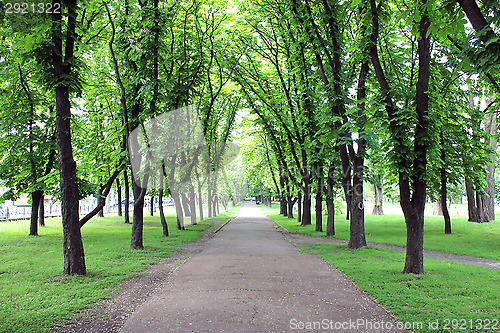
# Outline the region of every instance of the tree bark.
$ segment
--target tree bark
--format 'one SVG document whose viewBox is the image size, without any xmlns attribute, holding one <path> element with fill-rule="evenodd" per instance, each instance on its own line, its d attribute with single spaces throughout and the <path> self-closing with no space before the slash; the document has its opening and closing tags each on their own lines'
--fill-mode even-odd
<svg viewBox="0 0 500 333">
<path fill-rule="evenodd" d="M 191 215 L 190 214 L 191 220 L 191 224 L 193 225 L 197 225 L 196 210 L 196 202 L 195 198 L 196 196 L 194 190 L 194 186 L 191 185 L 190 188 L 189 199 Z"/>
<path fill-rule="evenodd" d="M 39 210 L 40 200 L 43 196 L 43 192 L 38 190 L 31 193 L 31 201 L 32 199 L 31 209 L 30 230 L 29 235 L 32 236 L 38 236 L 38 222 Z"/>
<path fill-rule="evenodd" d="M 303 204 L 302 221 L 301 225 L 303 226 L 312 224 L 311 217 L 311 188 L 308 178 L 306 181 L 305 179 L 304 189 Z"/>
<path fill-rule="evenodd" d="M 316 214 L 315 218 L 316 226 L 315 230 L 318 231 L 322 232 L 323 230 L 322 226 L 323 222 L 322 217 L 322 187 L 323 185 L 321 180 L 321 184 L 318 187 L 318 189 L 316 193 L 315 212 Z"/>
<path fill-rule="evenodd" d="M 172 195 L 173 198 L 176 211 L 177 223 L 177 229 L 180 230 L 184 230 L 184 214 L 179 194 L 174 192 Z"/>
<path fill-rule="evenodd" d="M 130 224 L 129 212 L 130 200 L 130 194 L 129 181 L 127 169 L 124 169 L 123 173 L 124 179 L 125 200 L 124 211 L 124 223 L 126 224 Z"/>
<path fill-rule="evenodd" d="M 466 194 L 467 198 L 468 210 L 468 221 L 473 222 L 480 222 L 478 212 L 476 201 L 475 193 L 473 185 L 473 181 L 467 177 L 465 177 Z"/>
<path fill-rule="evenodd" d="M 155 195 L 151 194 L 150 203 L 150 216 L 154 216 L 154 196 Z"/>
<path fill-rule="evenodd" d="M 116 182 L 117 189 L 118 205 L 118 216 L 120 216 L 120 218 L 123 214 L 122 213 L 122 198 L 121 187 L 119 179 L 117 177 Z"/>
<path fill-rule="evenodd" d="M 189 199 L 188 198 L 185 193 L 181 193 L 180 196 L 184 213 L 185 216 L 189 217 L 191 216 Z"/>
<path fill-rule="evenodd" d="M 132 250 L 144 250 L 143 239 L 143 229 L 144 207 L 144 197 L 146 192 L 146 188 L 143 188 L 138 185 L 134 179 L 134 177 L 132 174 L 132 189 L 134 196 L 133 218 L 132 222 L 131 245 Z M 147 176 L 145 176 L 145 180 L 142 182 L 144 187 L 147 182 Z"/>
<path fill-rule="evenodd" d="M 301 225 L 302 217 L 302 192 L 299 188 L 297 198 L 297 206 L 298 212 L 297 214 L 298 218 L 297 223 L 300 223 Z"/>
<path fill-rule="evenodd" d="M 443 209 L 442 204 L 441 197 L 440 195 L 439 199 L 434 202 L 433 207 L 433 215 L 436 216 L 443 216 Z M 442 182 L 442 179 L 441 180 Z"/>
<path fill-rule="evenodd" d="M 441 195 L 440 199 L 445 225 L 445 234 L 450 234 L 452 233 L 451 228 L 451 221 L 447 205 L 447 180 L 446 171 L 444 165 L 445 165 L 444 160 L 445 162 L 445 151 L 442 147 L 441 153 L 441 157 L 443 162 L 443 166 L 441 168 Z"/>
<path fill-rule="evenodd" d="M 354 249 L 358 249 L 366 246 L 365 230 L 364 225 L 364 213 L 363 190 L 363 183 L 362 179 L 358 173 L 354 171 L 353 176 L 353 182 L 352 195 L 351 210 L 350 233 L 350 237 L 348 247 Z"/>
<path fill-rule="evenodd" d="M 102 200 L 102 196 L 103 196 L 101 187 L 99 187 L 97 193 L 98 202 Z M 101 208 L 98 213 L 98 217 L 104 217 L 104 215 L 103 208 Z M 104 199 L 105 201 L 105 198 Z"/>
<path fill-rule="evenodd" d="M 383 210 L 383 191 L 382 187 L 378 185 L 374 185 L 375 193 L 375 204 L 372 213 L 372 215 L 384 215 Z"/>
<path fill-rule="evenodd" d="M 169 232 L 167 222 L 164 214 L 163 205 L 163 195 L 164 191 L 162 186 L 159 191 L 159 205 L 158 205 L 160 217 L 161 222 L 163 230 L 163 236 L 167 237 L 169 236 Z"/>
<path fill-rule="evenodd" d="M 40 199 L 39 210 L 39 226 L 45 226 L 45 220 L 44 203 L 44 196 L 43 192 Z"/>
<path fill-rule="evenodd" d="M 327 226 L 326 235 L 329 236 L 334 236 L 335 234 L 335 228 L 334 224 L 335 214 L 334 201 L 332 197 L 327 196 L 325 199 L 327 210 L 327 215 L 328 213 L 327 220 Z"/>
<path fill-rule="evenodd" d="M 74 60 L 73 52 L 76 33 L 76 14 L 77 0 L 69 0 L 65 3 L 68 10 L 67 15 L 68 17 L 63 61 L 63 49 L 62 14 L 63 10 L 52 13 L 52 23 L 53 31 L 52 42 L 54 46 L 52 58 L 55 77 L 59 84 L 55 87 L 56 103 L 56 139 L 58 154 L 61 196 L 61 209 L 63 232 L 64 274 L 69 275 L 86 275 L 86 269 L 83 245 L 79 221 L 79 209 L 78 186 L 76 174 L 76 164 L 73 158 L 73 153 L 71 141 L 71 105 L 69 95 L 69 83 L 64 79 L 71 74 L 71 64 Z"/>
</svg>

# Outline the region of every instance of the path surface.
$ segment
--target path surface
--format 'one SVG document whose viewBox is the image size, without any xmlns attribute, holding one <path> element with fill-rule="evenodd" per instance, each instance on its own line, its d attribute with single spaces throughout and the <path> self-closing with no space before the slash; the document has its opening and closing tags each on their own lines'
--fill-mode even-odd
<svg viewBox="0 0 500 333">
<path fill-rule="evenodd" d="M 200 253 L 193 256 L 173 272 L 162 286 L 126 320 L 120 332 L 277 332 L 301 332 L 322 331 L 326 328 L 335 328 L 331 332 L 400 332 L 387 327 L 396 327 L 396 323 L 391 315 L 359 289 L 340 272 L 318 257 L 299 253 L 296 247 L 274 228 L 272 220 L 264 216 L 255 205 L 248 204 L 241 209 L 240 215 L 225 226 L 204 248 Z M 315 324 L 317 330 L 299 328 Z"/>
</svg>

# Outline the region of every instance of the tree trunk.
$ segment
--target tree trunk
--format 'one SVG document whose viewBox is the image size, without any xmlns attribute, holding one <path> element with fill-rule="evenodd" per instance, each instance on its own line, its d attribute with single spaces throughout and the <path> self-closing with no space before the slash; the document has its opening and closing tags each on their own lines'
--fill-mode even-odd
<svg viewBox="0 0 500 333">
<path fill-rule="evenodd" d="M 200 221 L 202 221 L 204 220 L 203 207 L 203 200 L 201 188 L 200 186 L 198 189 L 198 201 L 199 211 Z"/>
<path fill-rule="evenodd" d="M 126 224 L 130 224 L 129 214 L 130 196 L 129 180 L 127 171 L 126 169 L 123 171 L 125 191 L 125 196 L 124 215 L 124 223 Z"/>
<path fill-rule="evenodd" d="M 215 193 L 214 200 L 214 206 L 213 210 L 215 211 L 214 216 L 216 216 L 220 214 L 219 205 L 218 195 L 216 194 Z"/>
<path fill-rule="evenodd" d="M 302 221 L 301 225 L 305 226 L 306 225 L 310 225 L 312 224 L 311 217 L 311 186 L 309 180 L 310 179 L 304 179 L 304 191 L 303 204 Z"/>
<path fill-rule="evenodd" d="M 99 201 L 103 195 L 102 194 L 102 190 L 100 186 L 99 187 L 97 193 L 97 197 L 98 201 L 99 203 Z M 101 208 L 98 213 L 98 217 L 104 217 L 104 215 L 103 208 Z"/>
<path fill-rule="evenodd" d="M 144 207 L 144 196 L 146 191 L 145 187 L 144 189 L 139 186 L 134 179 L 134 177 L 132 174 L 132 189 L 134 196 L 134 205 L 132 226 L 131 243 L 131 248 L 135 250 L 144 250 L 143 239 L 143 229 Z M 148 182 L 144 181 L 143 184 Z"/>
<path fill-rule="evenodd" d="M 189 217 L 191 216 L 189 199 L 188 198 L 185 193 L 181 193 L 180 196 L 184 213 L 185 216 Z"/>
<path fill-rule="evenodd" d="M 416 106 L 417 122 L 415 131 L 414 154 L 413 168 L 416 175 L 413 178 L 413 193 L 410 200 L 410 190 L 406 187 L 407 183 L 401 184 L 401 175 L 400 178 L 400 189 L 403 184 L 405 195 L 400 198 L 406 207 L 403 211 L 405 215 L 405 220 L 407 228 L 407 240 L 405 265 L 403 273 L 424 274 L 423 259 L 424 213 L 427 183 L 426 185 L 425 175 L 427 164 L 427 148 L 426 137 L 428 129 L 429 88 L 430 66 L 430 40 L 427 34 L 430 23 L 428 11 L 426 5 L 428 0 L 422 0 L 421 18 L 419 26 L 419 36 L 417 52 L 419 61 L 418 70 L 418 77 L 416 87 Z"/>
<path fill-rule="evenodd" d="M 293 218 L 293 207 L 297 199 L 294 199 L 293 201 L 291 194 L 287 194 L 287 217 L 289 218 Z"/>
<path fill-rule="evenodd" d="M 40 199 L 39 210 L 39 226 L 45 226 L 45 220 L 44 203 L 44 196 L 43 192 Z"/>
<path fill-rule="evenodd" d="M 154 216 L 154 196 L 155 195 L 151 194 L 150 203 L 150 216 Z"/>
<path fill-rule="evenodd" d="M 193 186 L 190 186 L 190 196 L 189 201 L 190 205 L 191 217 L 191 223 L 192 225 L 196 225 L 197 224 L 196 213 L 196 204 L 194 188 Z M 226 210 L 227 212 L 227 209 Z"/>
<path fill-rule="evenodd" d="M 451 221 L 447 205 L 447 182 L 446 171 L 444 167 L 444 165 L 441 169 L 441 200 L 442 212 L 444 217 L 445 227 L 445 234 L 450 234 L 452 233 L 451 228 Z M 443 161 L 444 163 L 444 157 L 445 153 L 443 148 L 442 151 L 442 155 Z"/>
<path fill-rule="evenodd" d="M 29 235 L 32 236 L 38 236 L 38 220 L 39 210 L 40 200 L 43 196 L 43 192 L 41 191 L 35 191 L 31 193 L 31 198 L 32 202 L 31 207 L 30 231 Z"/>
<path fill-rule="evenodd" d="M 317 193 L 316 191 L 315 210 L 316 215 L 315 218 L 316 226 L 315 230 L 318 231 L 322 232 L 323 231 L 322 224 L 323 223 L 322 216 L 322 191 L 321 187 L 324 186 L 321 184 L 318 188 Z"/>
<path fill-rule="evenodd" d="M 160 217 L 161 222 L 163 230 L 163 236 L 167 237 L 169 234 L 168 226 L 166 220 L 163 209 L 163 187 L 161 187 L 159 191 L 159 205 L 158 205 Z"/>
<path fill-rule="evenodd" d="M 212 213 L 212 206 L 213 208 L 212 201 L 212 190 L 210 189 L 208 189 L 207 200 L 207 205 L 208 209 L 207 216 L 208 214 L 207 218 L 210 218 L 214 216 Z"/>
<path fill-rule="evenodd" d="M 68 0 L 65 4 L 67 8 L 67 30 L 66 39 L 63 43 L 61 27 L 64 26 L 62 18 L 63 10 L 52 13 L 52 25 L 56 28 L 52 37 L 53 50 L 52 55 L 54 73 L 58 83 L 55 88 L 56 106 L 56 141 L 58 153 L 58 161 L 60 180 L 61 204 L 61 213 L 63 232 L 64 274 L 69 275 L 86 275 L 86 269 L 83 245 L 79 221 L 79 209 L 78 186 L 76 174 L 76 164 L 74 160 L 71 139 L 71 105 L 69 95 L 69 84 L 66 79 L 71 73 L 71 64 L 74 60 L 74 36 L 76 36 L 76 14 L 77 0 Z M 64 61 L 61 54 L 65 54 Z"/>
<path fill-rule="evenodd" d="M 184 214 L 179 194 L 174 191 L 172 194 L 176 211 L 177 225 L 177 229 L 180 230 L 184 230 Z"/>
<path fill-rule="evenodd" d="M 297 214 L 298 218 L 297 223 L 300 223 L 301 225 L 302 217 L 302 191 L 300 189 L 298 190 L 297 203 L 298 207 L 297 205 L 298 212 Z"/>
<path fill-rule="evenodd" d="M 350 237 L 348 247 L 354 249 L 358 249 L 366 246 L 365 230 L 364 223 L 364 209 L 363 194 L 362 165 L 357 165 L 355 164 L 353 176 L 353 181 L 351 205 Z M 364 163 L 358 160 L 362 160 L 360 157 L 356 157 L 356 162 Z"/>
<path fill-rule="evenodd" d="M 486 195 L 483 196 L 485 218 L 487 222 L 495 220 L 495 214 L 494 210 L 495 200 L 495 177 L 496 159 L 496 155 L 492 154 L 487 154 L 491 162 L 487 165 L 486 180 L 486 185 L 485 189 Z M 498 146 L 496 138 L 497 132 L 498 127 L 496 118 L 498 113 L 492 112 L 486 115 L 485 131 L 491 135 L 487 140 L 492 148 L 493 151 L 496 151 Z"/>
<path fill-rule="evenodd" d="M 327 226 L 326 235 L 329 236 L 334 236 L 335 234 L 334 219 L 335 213 L 334 204 L 334 200 L 330 196 L 326 196 L 325 200 L 327 209 L 327 215 L 328 213 L 327 220 Z"/>
<path fill-rule="evenodd" d="M 412 209 L 412 211 L 404 214 L 407 230 L 406 254 L 405 265 L 403 273 L 424 274 L 423 261 L 423 247 L 424 225 L 424 210 L 420 206 L 419 209 Z"/>
<path fill-rule="evenodd" d="M 280 184 L 279 188 L 280 190 L 279 194 L 280 204 L 280 215 L 286 216 L 288 215 L 287 208 L 287 197 L 285 192 L 286 186 L 286 176 L 284 175 L 280 175 Z"/>
<path fill-rule="evenodd" d="M 121 188 L 119 179 L 117 177 L 116 182 L 117 189 L 118 205 L 118 216 L 122 217 L 122 205 Z"/>
<path fill-rule="evenodd" d="M 441 196 L 438 201 L 437 199 L 433 204 L 433 215 L 436 216 L 443 216 L 443 209 L 442 205 Z"/>
<path fill-rule="evenodd" d="M 375 192 L 375 204 L 372 213 L 372 215 L 384 215 L 383 210 L 383 190 L 381 186 L 377 185 L 374 186 Z"/>
<path fill-rule="evenodd" d="M 468 217 L 469 215 L 468 221 L 473 222 L 480 222 L 477 208 L 476 201 L 475 193 L 473 185 L 473 181 L 467 177 L 465 177 L 466 194 L 467 198 L 468 210 Z"/>
</svg>

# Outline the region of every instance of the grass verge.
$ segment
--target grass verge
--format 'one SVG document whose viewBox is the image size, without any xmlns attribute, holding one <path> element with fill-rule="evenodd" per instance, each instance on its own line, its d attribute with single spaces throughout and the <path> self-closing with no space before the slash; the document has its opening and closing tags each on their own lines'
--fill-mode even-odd
<svg viewBox="0 0 500 333">
<path fill-rule="evenodd" d="M 500 220 L 481 224 L 468 222 L 466 218 L 452 218 L 452 235 L 444 235 L 444 223 L 442 217 L 426 217 L 424 229 L 424 249 L 490 259 L 500 260 Z M 406 247 L 406 228 L 403 215 L 392 215 L 374 216 L 370 214 L 365 214 L 365 232 L 367 242 L 380 243 Z M 292 233 L 298 233 L 310 236 L 322 236 L 326 237 L 325 232 L 315 232 L 315 213 L 312 217 L 313 224 L 306 226 L 299 225 L 296 220 L 279 215 L 279 205 L 274 203 L 272 208 L 260 206 L 265 214 Z M 336 215 L 335 220 L 335 227 L 336 235 L 331 238 L 349 240 L 349 223 L 344 216 Z M 326 231 L 326 216 L 323 216 L 323 230 Z"/>
<path fill-rule="evenodd" d="M 167 216 L 170 233 L 169 237 L 163 237 L 159 216 L 144 217 L 144 239 L 145 251 L 135 251 L 130 249 L 130 241 L 131 225 L 125 225 L 122 218 L 115 217 L 95 218 L 88 222 L 82 229 L 88 275 L 84 277 L 76 276 L 63 276 L 62 229 L 59 219 L 46 219 L 46 226 L 39 230 L 40 236 L 34 237 L 26 236 L 30 221 L 14 221 L 0 224 L 0 332 L 6 333 L 23 332 L 49 332 L 49 328 L 78 311 L 88 307 L 93 303 L 108 296 L 120 282 L 135 276 L 147 266 L 158 262 L 163 258 L 171 256 L 175 250 L 199 238 L 204 230 L 211 225 L 212 221 L 203 221 L 194 226 L 189 224 L 184 231 L 177 231 L 174 216 Z"/>
<path fill-rule="evenodd" d="M 500 328 L 500 283 L 500 271 L 425 258 L 426 275 L 401 274 L 401 264 L 404 260 L 404 254 L 391 250 L 376 248 L 366 248 L 358 250 L 352 250 L 343 245 L 335 244 L 312 244 L 301 248 L 306 252 L 318 255 L 343 272 L 363 290 L 373 297 L 411 330 L 417 332 L 498 332 Z"/>
</svg>

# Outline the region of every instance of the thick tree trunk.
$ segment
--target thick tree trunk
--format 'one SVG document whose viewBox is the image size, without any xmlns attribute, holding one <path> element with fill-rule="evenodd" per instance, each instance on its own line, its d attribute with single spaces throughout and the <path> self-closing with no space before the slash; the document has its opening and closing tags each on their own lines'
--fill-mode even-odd
<svg viewBox="0 0 500 333">
<path fill-rule="evenodd" d="M 182 207 L 181 201 L 178 193 L 174 192 L 172 194 L 176 211 L 177 225 L 177 229 L 180 230 L 184 230 L 184 213 Z"/>
<path fill-rule="evenodd" d="M 424 209 L 420 207 L 417 209 L 412 209 L 412 211 L 404 214 L 407 230 L 406 254 L 405 265 L 403 273 L 424 274 L 423 261 L 423 247 L 424 225 Z"/>
<path fill-rule="evenodd" d="M 124 180 L 125 199 L 124 212 L 124 223 L 126 224 L 130 224 L 129 211 L 130 199 L 130 195 L 129 180 L 127 171 L 126 168 L 123 172 Z"/>
<path fill-rule="evenodd" d="M 334 201 L 332 197 L 326 196 L 325 200 L 326 204 L 327 212 L 328 216 L 327 217 L 327 226 L 326 235 L 329 236 L 334 236 L 335 234 L 335 229 L 334 224 L 335 214 Z"/>
<path fill-rule="evenodd" d="M 443 216 L 443 209 L 442 204 L 441 197 L 433 203 L 433 215 L 436 216 Z"/>
<path fill-rule="evenodd" d="M 39 226 L 45 226 L 45 220 L 44 203 L 44 196 L 43 192 L 40 199 L 39 210 Z"/>
<path fill-rule="evenodd" d="M 303 205 L 302 217 L 302 221 L 301 225 L 305 226 L 306 225 L 310 225 L 312 224 L 311 217 L 311 192 L 310 194 L 311 189 L 310 184 L 306 181 L 304 188 Z"/>
<path fill-rule="evenodd" d="M 189 199 L 188 198 L 185 193 L 181 193 L 180 196 L 184 213 L 185 216 L 189 217 L 191 216 Z"/>
<path fill-rule="evenodd" d="M 134 196 L 134 205 L 132 226 L 131 243 L 131 248 L 135 250 L 144 250 L 143 239 L 143 229 L 144 207 L 144 198 L 146 190 L 144 187 L 144 189 L 139 186 L 134 179 L 134 176 L 132 176 L 132 188 Z M 147 185 L 147 180 L 142 183 Z"/>
<path fill-rule="evenodd" d="M 353 182 L 351 208 L 350 235 L 350 239 L 347 247 L 354 249 L 358 249 L 366 246 L 365 232 L 364 221 L 364 213 L 363 190 L 363 181 L 358 172 L 354 172 L 353 177 Z M 361 166 L 355 166 L 355 170 L 363 167 Z"/>
<path fill-rule="evenodd" d="M 372 213 L 372 215 L 384 215 L 383 210 L 383 190 L 381 186 L 377 185 L 374 186 L 375 192 L 375 204 Z"/>
<path fill-rule="evenodd" d="M 169 237 L 169 232 L 168 227 L 164 213 L 163 206 L 163 188 L 160 188 L 159 193 L 159 207 L 158 205 L 159 210 L 160 218 L 163 230 L 163 236 L 167 237 L 168 235 Z"/>
<path fill-rule="evenodd" d="M 430 40 L 427 34 L 430 22 L 426 5 L 427 1 L 422 1 L 421 17 L 419 28 L 420 33 L 417 50 L 419 62 L 418 71 L 418 78 L 416 86 L 416 103 L 417 125 L 415 131 L 414 156 L 414 172 L 417 171 L 413 179 L 413 194 L 410 201 L 410 188 L 404 188 L 405 196 L 400 199 L 405 202 L 406 209 L 403 209 L 407 228 L 407 240 L 405 265 L 403 273 L 424 274 L 423 259 L 424 213 L 427 186 L 424 174 L 425 175 L 427 163 L 427 143 L 424 141 L 427 134 L 429 121 L 427 117 L 428 111 L 429 99 L 428 92 L 429 88 L 430 66 Z M 402 185 L 400 178 L 400 189 Z"/>
<path fill-rule="evenodd" d="M 65 4 L 68 10 L 67 35 L 65 42 L 65 60 L 62 59 L 63 45 L 61 28 L 62 24 L 62 10 L 58 13 L 53 12 L 52 17 L 53 27 L 60 31 L 55 31 L 52 40 L 54 47 L 52 55 L 55 76 L 59 82 L 55 89 L 56 101 L 56 139 L 58 154 L 58 161 L 60 180 L 61 204 L 61 213 L 63 232 L 64 275 L 86 275 L 86 269 L 83 245 L 79 221 L 79 209 L 78 186 L 76 174 L 76 164 L 73 158 L 71 139 L 71 107 L 68 83 L 65 79 L 71 72 L 71 63 L 74 59 L 73 54 L 74 43 L 77 0 L 69 0 Z"/>
<path fill-rule="evenodd" d="M 124 215 L 122 213 L 122 204 L 121 187 L 119 179 L 117 177 L 116 182 L 117 189 L 118 205 L 118 216 L 122 217 L 120 216 Z"/>
<path fill-rule="evenodd" d="M 473 185 L 473 181 L 467 177 L 465 177 L 466 194 L 467 198 L 468 210 L 468 217 L 469 215 L 468 221 L 473 222 L 480 222 L 477 208 L 476 201 L 475 193 Z"/>
<path fill-rule="evenodd" d="M 35 191 L 31 193 L 31 201 L 32 199 L 31 209 L 30 230 L 29 235 L 32 236 L 38 236 L 38 222 L 39 210 L 40 200 L 43 195 L 43 191 Z"/>
</svg>

